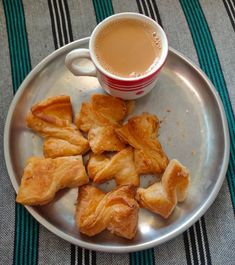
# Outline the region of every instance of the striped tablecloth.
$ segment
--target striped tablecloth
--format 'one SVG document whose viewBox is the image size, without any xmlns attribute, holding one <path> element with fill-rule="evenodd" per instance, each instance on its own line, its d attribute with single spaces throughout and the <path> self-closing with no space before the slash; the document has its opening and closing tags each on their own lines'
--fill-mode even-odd
<svg viewBox="0 0 235 265">
<path fill-rule="evenodd" d="M 202 264 L 235 265 L 235 226 L 234 217 L 235 195 L 235 121 L 234 117 L 235 99 L 235 0 L 229 0 L 133 0 L 86 0 L 2 0 L 0 4 L 0 58 L 1 62 L 0 73 L 0 264 L 80 264 L 105 264 L 109 265 L 136 264 Z M 228 121 L 231 138 L 231 155 L 226 178 L 217 199 L 205 215 L 192 227 L 187 231 L 173 240 L 154 248 L 139 252 L 127 254 L 110 254 L 91 251 L 72 245 L 56 236 L 37 223 L 23 207 L 15 203 L 15 194 L 9 179 L 4 162 L 3 147 L 3 128 L 9 105 L 19 86 L 31 69 L 54 50 L 70 42 L 90 35 L 95 25 L 111 14 L 126 11 L 139 12 L 150 16 L 162 25 L 168 36 L 170 45 L 184 54 L 198 65 L 208 76 L 218 91 L 224 105 Z"/>
</svg>

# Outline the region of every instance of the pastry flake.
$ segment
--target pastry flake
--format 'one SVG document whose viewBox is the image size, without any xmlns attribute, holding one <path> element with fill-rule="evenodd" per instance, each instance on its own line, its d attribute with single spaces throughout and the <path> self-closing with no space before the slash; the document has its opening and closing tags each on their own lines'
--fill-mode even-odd
<svg viewBox="0 0 235 265">
<path fill-rule="evenodd" d="M 137 230 L 138 218 L 138 212 L 139 208 L 138 204 L 134 199 L 136 191 L 134 187 L 129 185 L 119 187 L 107 193 L 106 194 L 97 188 L 90 185 L 86 185 L 79 188 L 79 192 L 77 205 L 76 210 L 76 223 L 81 233 L 82 233 L 88 236 L 93 236 L 100 233 L 106 229 L 112 233 L 118 236 L 130 239 L 134 238 Z"/>
<path fill-rule="evenodd" d="M 133 109 L 133 104 L 125 102 L 126 101 L 107 95 L 102 95 L 96 94 L 91 97 L 90 102 L 86 103 L 82 103 L 82 105 L 79 113 L 76 117 L 76 121 L 75 122 L 78 128 L 83 131 L 88 133 L 88 137 L 91 149 L 94 153 L 99 154 L 105 151 L 119 151 L 123 149 L 125 145 L 116 134 L 115 129 L 116 128 L 120 127 L 120 122 L 126 117 L 129 112 L 132 107 Z"/>
<path fill-rule="evenodd" d="M 43 148 L 43 152 L 45 157 L 48 158 L 53 158 L 65 156 L 71 156 L 79 154 L 84 154 L 88 151 L 89 147 L 90 146 L 87 146 L 86 142 L 79 142 L 79 144 L 73 144 L 68 141 L 62 139 L 56 138 L 49 138 L 51 137 L 44 139 Z"/>
<path fill-rule="evenodd" d="M 157 182 L 145 189 L 143 188 L 138 188 L 137 193 L 137 199 L 142 207 L 146 208 L 155 213 L 160 215 L 165 218 L 168 218 L 176 206 L 177 202 L 183 202 L 187 196 L 187 192 L 190 181 L 188 169 L 182 165 L 176 160 L 171 160 L 166 169 L 162 177 L 161 182 Z"/>
<path fill-rule="evenodd" d="M 91 155 L 90 159 L 89 159 L 87 167 L 88 173 L 91 179 L 96 183 L 100 183 L 104 182 L 113 178 L 115 179 L 117 185 L 125 185 L 130 184 L 135 186 L 139 186 L 140 182 L 139 180 L 139 176 L 136 170 L 136 165 L 135 167 L 133 148 L 129 147 L 124 149 L 116 154 L 110 158 L 104 155 Z"/>
<path fill-rule="evenodd" d="M 164 152 L 160 143 L 157 138 L 157 134 L 159 129 L 159 122 L 156 116 L 148 113 L 144 113 L 140 115 L 129 119 L 127 123 L 120 128 L 118 128 L 115 130 L 121 140 L 135 148 L 134 155 L 137 170 L 139 174 L 154 173 L 163 173 L 168 163 L 168 159 Z"/>
<path fill-rule="evenodd" d="M 114 126 L 119 126 L 123 119 L 133 111 L 135 106 L 134 101 L 124 101 L 120 99 L 107 95 L 94 94 L 91 98 L 91 102 L 83 102 L 81 106 L 80 112 L 76 116 L 75 123 L 79 129 L 87 133 L 94 125 L 99 126 L 108 126 L 112 125 Z"/>
<path fill-rule="evenodd" d="M 119 151 L 125 148 L 125 144 L 121 141 L 115 132 L 115 130 L 113 126 L 99 126 L 97 127 L 92 127 L 89 131 L 88 135 L 88 139 L 92 152 L 96 154 L 100 154 L 107 150 L 110 151 Z"/>
<path fill-rule="evenodd" d="M 61 127 L 69 125 L 72 121 L 72 106 L 70 101 L 70 97 L 65 95 L 60 95 L 62 96 L 57 96 L 46 99 L 34 105 L 31 109 L 32 114 L 43 121 L 47 122 L 51 124 L 54 124 Z"/>
<path fill-rule="evenodd" d="M 32 157 L 28 159 L 23 175 L 19 189 L 16 199 L 17 202 L 22 204 L 29 205 L 43 205 L 48 203 L 52 201 L 57 191 L 67 187 L 72 188 L 80 186 L 88 183 L 89 179 L 86 173 L 82 160 L 82 156 L 71 156 L 69 157 L 64 157 L 52 159 L 53 158 L 44 158 Z"/>
<path fill-rule="evenodd" d="M 75 122 L 78 128 L 83 131 L 87 132 L 94 126 L 107 126 L 111 125 L 115 126 L 119 126 L 119 124 L 126 116 L 129 110 L 127 105 L 125 101 L 108 95 L 95 94 L 91 98 L 91 103 L 82 103 L 80 112 L 76 115 Z"/>
<path fill-rule="evenodd" d="M 36 132 L 41 136 L 45 138 L 55 138 L 52 145 L 51 143 L 49 147 L 47 142 L 45 143 L 44 150 L 46 151 L 45 156 L 48 157 L 56 157 L 57 155 L 62 156 L 83 154 L 89 150 L 89 144 L 87 140 L 76 127 L 72 122 L 72 108 L 69 96 L 58 96 L 56 97 L 49 98 L 37 104 L 32 107 L 30 112 L 26 118 L 27 126 Z M 56 139 L 60 139 L 68 142 L 66 148 L 66 152 L 63 153 L 65 142 L 63 146 L 58 155 L 58 150 L 61 146 L 61 141 L 56 141 Z M 72 145 L 77 146 L 77 152 L 75 153 L 75 149 Z M 69 145 L 72 149 L 69 153 L 68 151 Z M 49 143 L 53 141 L 51 139 Z M 58 145 L 55 144 L 58 143 Z"/>
</svg>

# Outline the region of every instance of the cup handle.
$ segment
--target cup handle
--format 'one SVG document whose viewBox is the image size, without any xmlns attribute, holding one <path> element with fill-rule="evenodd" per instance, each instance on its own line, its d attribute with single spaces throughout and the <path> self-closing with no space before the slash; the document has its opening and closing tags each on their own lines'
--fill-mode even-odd
<svg viewBox="0 0 235 265">
<path fill-rule="evenodd" d="M 74 61 L 77 59 L 82 58 L 86 58 L 92 61 L 91 58 L 90 53 L 88 49 L 75 49 L 66 55 L 65 62 L 66 67 L 76 76 L 91 76 L 95 77 L 97 76 L 96 69 L 94 65 L 90 68 L 84 67 L 80 67 L 80 66 L 75 64 Z"/>
</svg>

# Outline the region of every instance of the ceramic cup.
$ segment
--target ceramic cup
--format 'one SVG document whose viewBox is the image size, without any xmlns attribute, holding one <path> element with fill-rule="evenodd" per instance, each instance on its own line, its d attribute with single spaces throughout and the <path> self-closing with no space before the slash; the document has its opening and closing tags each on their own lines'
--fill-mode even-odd
<svg viewBox="0 0 235 265">
<path fill-rule="evenodd" d="M 111 16 L 107 18 L 97 25 L 91 35 L 89 43 L 89 49 L 76 49 L 67 54 L 65 61 L 65 64 L 70 71 L 77 76 L 90 76 L 97 77 L 102 88 L 109 94 L 113 96 L 128 100 L 135 99 L 143 96 L 147 94 L 154 87 L 157 80 L 160 72 L 166 60 L 168 52 L 168 42 L 165 33 L 158 23 L 150 18 L 140 14 L 136 13 L 131 13 L 122 13 Z M 102 67 L 97 59 L 95 52 L 94 46 L 97 35 L 104 26 L 112 21 L 116 20 L 122 18 L 128 18 L 137 19 L 144 22 L 150 23 L 153 27 L 161 40 L 162 46 L 161 53 L 159 59 L 154 67 L 147 73 L 138 77 L 125 78 L 110 73 Z M 86 58 L 91 60 L 94 66 L 89 69 L 79 66 L 79 58 Z M 75 59 L 77 63 L 75 63 Z"/>
</svg>

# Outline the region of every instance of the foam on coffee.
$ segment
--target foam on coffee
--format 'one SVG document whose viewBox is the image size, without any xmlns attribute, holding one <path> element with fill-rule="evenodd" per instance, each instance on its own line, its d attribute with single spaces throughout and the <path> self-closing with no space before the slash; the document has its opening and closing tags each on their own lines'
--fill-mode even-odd
<svg viewBox="0 0 235 265">
<path fill-rule="evenodd" d="M 95 44 L 95 52 L 98 60 L 102 67 L 114 75 L 127 78 L 142 76 L 151 71 L 158 61 L 161 53 L 161 40 L 158 35 L 153 26 L 145 22 L 136 19 L 128 18 L 122 18 L 109 23 L 103 27 L 96 37 Z"/>
</svg>

